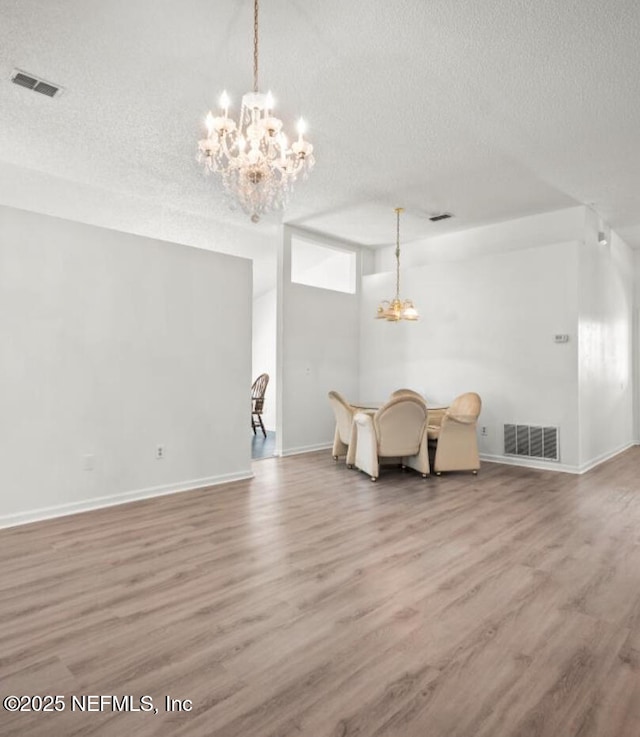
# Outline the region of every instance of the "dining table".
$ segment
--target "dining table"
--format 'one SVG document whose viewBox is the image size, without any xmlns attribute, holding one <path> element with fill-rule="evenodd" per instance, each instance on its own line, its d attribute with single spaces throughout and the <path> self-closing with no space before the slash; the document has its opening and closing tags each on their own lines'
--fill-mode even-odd
<svg viewBox="0 0 640 737">
<path fill-rule="evenodd" d="M 428 424 L 432 425 L 436 424 L 439 425 L 441 420 L 449 405 L 441 402 L 437 402 L 431 403 L 426 399 L 428 411 Z M 357 410 L 369 414 L 373 414 L 390 400 L 386 400 L 363 400 L 356 402 L 351 405 Z"/>
</svg>

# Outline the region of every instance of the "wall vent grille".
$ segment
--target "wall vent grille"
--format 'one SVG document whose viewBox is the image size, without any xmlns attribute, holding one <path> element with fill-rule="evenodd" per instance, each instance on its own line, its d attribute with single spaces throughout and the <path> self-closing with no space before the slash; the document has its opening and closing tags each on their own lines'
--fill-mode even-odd
<svg viewBox="0 0 640 737">
<path fill-rule="evenodd" d="M 437 222 L 448 219 L 452 218 L 454 216 L 450 213 L 441 213 L 430 216 L 429 219 L 432 222 Z"/>
<path fill-rule="evenodd" d="M 510 424 L 504 424 L 504 454 L 508 455 L 558 461 L 559 457 L 559 427 Z"/>
<path fill-rule="evenodd" d="M 58 95 L 62 92 L 62 87 L 54 85 L 27 73 L 14 69 L 11 76 L 11 81 L 15 84 L 52 98 Z"/>
</svg>

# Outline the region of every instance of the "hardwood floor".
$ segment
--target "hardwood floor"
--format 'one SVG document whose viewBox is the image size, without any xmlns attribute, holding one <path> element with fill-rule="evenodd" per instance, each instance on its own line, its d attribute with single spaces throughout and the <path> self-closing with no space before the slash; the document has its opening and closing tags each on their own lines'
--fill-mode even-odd
<svg viewBox="0 0 640 737">
<path fill-rule="evenodd" d="M 639 737 L 640 721 L 640 448 L 636 447 L 580 477 L 484 463 L 479 476 L 453 474 L 424 481 L 417 474 L 385 469 L 375 485 L 364 475 L 333 463 L 328 452 L 257 462 L 255 479 L 0 531 L 0 674 L 2 695 L 62 694 L 66 708 L 62 713 L 0 713 L 0 735 L 39 737 L 295 737 Z M 73 712 L 71 696 L 110 695 L 152 696 L 159 713 Z M 165 696 L 193 700 L 192 712 L 164 712 Z"/>
</svg>

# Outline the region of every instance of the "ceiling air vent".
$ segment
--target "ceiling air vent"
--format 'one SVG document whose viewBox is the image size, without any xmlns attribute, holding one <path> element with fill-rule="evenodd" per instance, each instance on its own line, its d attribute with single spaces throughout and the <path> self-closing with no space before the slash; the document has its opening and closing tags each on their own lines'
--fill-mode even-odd
<svg viewBox="0 0 640 737">
<path fill-rule="evenodd" d="M 450 213 L 440 213 L 429 217 L 430 222 L 437 222 L 448 219 L 452 218 L 454 216 Z"/>
<path fill-rule="evenodd" d="M 13 70 L 11 77 L 11 81 L 15 84 L 34 91 L 49 97 L 54 97 L 62 93 L 62 88 L 57 86 L 19 70 Z"/>
</svg>

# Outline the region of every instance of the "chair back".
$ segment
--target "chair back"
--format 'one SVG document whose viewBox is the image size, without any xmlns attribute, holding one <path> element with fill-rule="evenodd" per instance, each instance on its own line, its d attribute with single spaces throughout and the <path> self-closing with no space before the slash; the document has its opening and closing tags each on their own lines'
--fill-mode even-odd
<svg viewBox="0 0 640 737">
<path fill-rule="evenodd" d="M 354 409 L 340 393 L 332 390 L 328 392 L 328 398 L 334 414 L 340 439 L 344 444 L 349 444 L 350 440 L 351 430 L 354 413 Z"/>
<path fill-rule="evenodd" d="M 409 456 L 417 454 L 424 434 L 427 427 L 427 407 L 425 399 L 404 394 L 392 398 L 374 414 L 374 425 L 378 442 L 379 454 L 387 456 Z"/>
<path fill-rule="evenodd" d="M 448 408 L 446 415 L 454 417 L 459 422 L 470 424 L 475 423 L 481 411 L 482 404 L 480 396 L 476 393 L 472 392 L 468 392 L 457 397 Z"/>
<path fill-rule="evenodd" d="M 392 392 L 391 397 L 401 396 L 405 395 L 412 396 L 421 400 L 426 401 L 423 395 L 416 391 L 408 388 L 402 388 Z"/>
<path fill-rule="evenodd" d="M 263 373 L 257 377 L 251 388 L 251 397 L 253 405 L 253 411 L 258 412 L 262 411 L 264 403 L 264 399 L 267 386 L 269 382 L 269 374 Z"/>
</svg>

